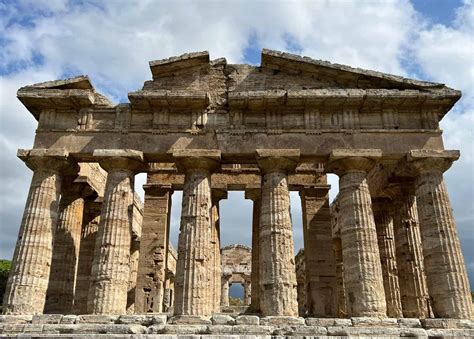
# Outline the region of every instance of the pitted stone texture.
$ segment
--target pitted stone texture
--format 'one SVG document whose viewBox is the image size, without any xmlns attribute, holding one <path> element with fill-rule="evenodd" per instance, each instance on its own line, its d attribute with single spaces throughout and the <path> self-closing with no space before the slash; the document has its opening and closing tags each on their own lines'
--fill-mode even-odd
<svg viewBox="0 0 474 339">
<path fill-rule="evenodd" d="M 398 326 L 398 322 L 396 318 L 391 318 L 371 317 L 352 317 L 351 319 L 353 326 L 358 326 L 365 327 L 372 326 L 387 327 L 391 327 Z"/>
<path fill-rule="evenodd" d="M 410 194 L 406 194 L 395 203 L 394 220 L 394 226 L 397 262 L 399 277 L 400 291 L 404 317 L 419 318 L 425 318 L 429 316 L 429 299 L 424 268 L 424 262 L 422 248 L 422 243 L 419 226 L 416 199 L 414 195 Z"/>
<path fill-rule="evenodd" d="M 44 313 L 59 313 L 66 314 L 73 312 L 73 305 L 76 282 L 76 276 L 80 245 L 83 215 L 84 211 L 84 199 L 75 192 L 63 191 L 59 206 L 59 216 L 54 237 L 52 261 Z"/>
<path fill-rule="evenodd" d="M 62 324 L 72 324 L 76 323 L 76 321 L 78 317 L 77 315 L 63 315 L 60 322 Z"/>
<path fill-rule="evenodd" d="M 130 267 L 130 253 L 132 236 L 131 231 L 131 210 L 133 203 L 134 172 L 124 168 L 113 168 L 108 171 L 107 181 L 99 228 L 96 239 L 94 259 L 91 274 L 91 282 L 88 301 L 88 312 L 96 314 L 125 314 L 127 303 L 127 292 L 129 283 Z"/>
<path fill-rule="evenodd" d="M 473 307 L 464 260 L 461 250 L 460 243 L 447 190 L 443 178 L 443 172 L 450 167 L 451 163 L 459 157 L 459 153 L 446 151 L 434 153 L 415 151 L 411 151 L 408 158 L 412 166 L 418 174 L 416 181 L 416 195 L 425 264 L 425 269 L 429 293 L 433 304 L 433 310 L 435 317 L 457 318 L 464 318 L 469 319 L 473 317 Z"/>
<path fill-rule="evenodd" d="M 278 316 L 267 316 L 260 319 L 260 325 L 267 326 L 288 326 L 305 325 L 305 319 L 303 318 L 298 317 Z"/>
<path fill-rule="evenodd" d="M 306 281 L 306 307 L 309 314 L 316 317 L 337 317 L 336 264 L 333 250 L 331 225 L 329 205 L 328 187 L 304 187 L 300 192 L 302 207 L 303 219 L 304 254 Z"/>
<path fill-rule="evenodd" d="M 58 314 L 46 314 L 44 315 L 34 315 L 32 319 L 32 324 L 58 324 L 63 322 L 61 321 L 64 315 Z"/>
<path fill-rule="evenodd" d="M 293 150 L 257 150 L 258 162 L 263 171 L 260 222 L 260 270 L 259 274 L 261 295 L 260 300 L 261 313 L 266 316 L 298 316 L 297 291 L 297 286 L 294 256 L 293 230 L 290 213 L 290 203 L 288 185 L 287 172 L 293 170 L 296 166 L 296 162 L 299 156 L 299 151 Z"/>
<path fill-rule="evenodd" d="M 383 277 L 384 289 L 387 307 L 387 316 L 392 317 L 402 317 L 402 304 L 400 296 L 400 291 L 397 266 L 396 257 L 393 219 L 391 215 L 391 200 L 387 199 L 376 199 L 378 200 L 373 200 L 374 216 L 376 226 L 382 271 Z"/>
<path fill-rule="evenodd" d="M 352 316 L 386 316 L 386 306 L 379 250 L 378 249 L 376 229 L 366 177 L 366 170 L 374 164 L 368 159 L 357 159 L 344 159 L 345 163 L 338 162 L 332 166 L 340 166 L 340 185 L 339 200 L 341 216 L 341 236 L 344 270 L 344 282 L 348 314 Z"/>
<path fill-rule="evenodd" d="M 208 334 L 209 330 L 207 325 L 192 325 L 188 324 L 190 325 L 166 325 L 164 328 L 162 333 L 169 334 L 177 334 L 181 335 L 196 334 Z"/>
<path fill-rule="evenodd" d="M 209 325 L 213 322 L 211 322 L 211 318 L 207 316 L 185 315 L 178 315 L 171 318 L 170 318 L 169 322 L 170 324 L 183 325 Z"/>
<path fill-rule="evenodd" d="M 33 315 L 0 315 L 0 324 L 5 323 L 28 323 L 32 321 Z"/>
<path fill-rule="evenodd" d="M 421 323 L 419 319 L 415 318 L 401 318 L 397 320 L 400 327 L 414 328 L 418 328 L 421 327 Z"/>
<path fill-rule="evenodd" d="M 241 316 L 237 316 L 235 320 L 237 325 L 259 325 L 260 323 L 260 319 L 258 316 L 248 315 L 239 315 Z"/>
<path fill-rule="evenodd" d="M 226 315 L 216 314 L 211 317 L 212 324 L 215 325 L 234 325 L 236 322 L 234 318 L 228 315 Z"/>
<path fill-rule="evenodd" d="M 3 306 L 3 313 L 8 314 L 39 314 L 43 312 L 48 284 L 52 257 L 52 250 L 53 232 L 56 226 L 58 216 L 57 214 L 62 178 L 60 171 L 68 164 L 64 161 L 66 154 L 55 158 L 43 157 L 35 157 L 27 156 L 26 160 L 34 170 L 33 176 L 14 253 L 12 265 L 5 292 Z"/>
<path fill-rule="evenodd" d="M 305 321 L 307 326 L 317 326 L 321 327 L 336 326 L 352 326 L 352 322 L 351 319 L 331 318 L 306 318 Z"/>
<path fill-rule="evenodd" d="M 76 323 L 87 323 L 100 324 L 115 323 L 118 319 L 119 315 L 99 315 L 90 314 L 86 315 L 79 315 L 76 321 Z"/>
</svg>

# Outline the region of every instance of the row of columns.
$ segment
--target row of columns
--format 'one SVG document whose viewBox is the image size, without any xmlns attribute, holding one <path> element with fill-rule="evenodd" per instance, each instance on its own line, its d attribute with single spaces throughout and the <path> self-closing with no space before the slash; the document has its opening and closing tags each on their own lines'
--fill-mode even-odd
<svg viewBox="0 0 474 339">
<path fill-rule="evenodd" d="M 393 271 L 393 244 L 384 243 L 391 236 L 390 221 L 382 218 L 378 233 L 366 176 L 381 155 L 379 150 L 334 150 L 327 167 L 340 176 L 339 200 L 341 215 L 340 246 L 342 259 L 329 255 L 327 249 L 331 232 L 328 220 L 327 194 L 307 187 L 301 193 L 303 198 L 305 251 L 308 257 L 307 268 L 310 313 L 319 316 L 335 316 L 339 282 L 336 269 L 342 260 L 345 310 L 348 316 L 387 316 L 387 298 L 391 304 L 396 296 L 385 291 L 396 287 Z M 262 173 L 260 197 L 253 197 L 249 190 L 248 197 L 254 201 L 254 227 L 252 262 L 252 308 L 266 315 L 283 315 L 294 316 L 298 315 L 297 292 L 288 184 L 288 173 L 295 169 L 299 159 L 299 150 L 257 150 L 257 161 Z M 216 279 L 219 259 L 218 197 L 213 199 L 210 180 L 212 172 L 220 166 L 220 152 L 204 150 L 181 150 L 173 154 L 179 170 L 185 173 L 175 289 L 174 312 L 179 315 L 209 315 L 217 311 L 221 286 Z M 407 157 L 416 174 L 415 189 L 428 291 L 433 303 L 433 312 L 436 317 L 471 318 L 472 310 L 466 272 L 442 174 L 454 159 L 444 154 L 429 155 L 413 152 Z M 108 174 L 92 266 L 87 308 L 88 312 L 98 314 L 125 314 L 130 273 L 131 233 L 130 207 L 133 203 L 133 178 L 136 173 L 145 169 L 141 152 L 100 150 L 93 153 Z M 4 304 L 6 313 L 43 313 L 52 257 L 51 245 L 57 218 L 62 172 L 69 164 L 64 155 L 36 156 L 31 153 L 25 161 L 35 170 L 16 248 Z M 65 218 L 74 227 L 74 207 L 79 203 L 76 198 Z M 164 293 L 159 281 L 154 287 L 154 296 Z M 414 206 L 404 203 L 408 215 Z M 410 267 L 407 274 L 416 271 L 416 267 Z M 406 238 L 414 236 L 408 232 Z"/>
</svg>

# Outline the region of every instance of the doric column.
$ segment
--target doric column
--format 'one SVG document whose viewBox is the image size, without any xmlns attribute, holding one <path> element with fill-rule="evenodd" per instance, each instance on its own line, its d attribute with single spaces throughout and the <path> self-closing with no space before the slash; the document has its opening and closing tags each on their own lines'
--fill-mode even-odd
<svg viewBox="0 0 474 339">
<path fill-rule="evenodd" d="M 251 283 L 250 281 L 246 280 L 243 285 L 244 291 L 243 300 L 243 304 L 246 305 L 250 305 L 251 299 L 251 292 L 252 288 Z"/>
<path fill-rule="evenodd" d="M 381 150 L 333 150 L 330 157 L 330 166 L 335 173 L 339 175 L 339 206 L 341 217 L 340 223 L 341 227 L 341 239 L 344 269 L 344 283 L 346 292 L 348 316 L 386 316 L 386 306 L 379 250 L 377 240 L 377 236 L 370 195 L 366 177 L 375 164 L 375 160 L 381 157 Z"/>
<path fill-rule="evenodd" d="M 263 316 L 298 316 L 297 291 L 297 284 L 294 257 L 293 229 L 290 212 L 290 201 L 287 174 L 296 168 L 299 157 L 299 150 L 267 150 L 257 149 L 257 156 L 258 164 L 263 173 L 260 222 L 260 283 L 262 294 L 260 298 L 260 306 Z"/>
<path fill-rule="evenodd" d="M 404 317 L 421 318 L 425 318 L 429 317 L 429 299 L 424 268 L 421 237 L 419 225 L 416 201 L 414 194 L 414 182 L 399 183 L 392 184 L 388 191 L 391 191 L 395 241 L 396 249 L 396 254 L 402 310 Z"/>
<path fill-rule="evenodd" d="M 42 314 L 44 308 L 52 258 L 52 250 L 53 232 L 57 224 L 60 190 L 63 172 L 70 165 L 67 161 L 68 153 L 62 150 L 46 150 L 34 149 L 32 150 L 18 150 L 18 156 L 34 171 L 13 258 L 12 266 L 6 288 L 4 299 L 3 310 L 4 314 Z"/>
<path fill-rule="evenodd" d="M 167 184 L 144 184 L 145 195 L 143 223 L 142 226 L 142 237 L 140 243 L 140 254 L 139 258 L 135 304 L 135 313 L 157 312 L 158 313 L 163 312 L 163 297 L 166 268 L 166 264 L 168 252 L 172 190 L 171 185 Z"/>
<path fill-rule="evenodd" d="M 342 251 L 342 247 L 340 229 L 341 229 L 340 220 L 340 213 L 338 199 L 336 198 L 330 206 L 331 223 L 332 233 L 332 241 L 335 260 L 336 270 L 336 280 L 337 302 L 337 311 L 338 317 L 343 318 L 347 317 L 347 311 L 345 290 L 344 283 L 344 269 Z"/>
<path fill-rule="evenodd" d="M 408 162 L 417 175 L 415 184 L 416 188 L 416 196 L 423 250 L 424 262 L 429 294 L 433 304 L 433 310 L 435 317 L 454 318 L 465 318 L 470 319 L 473 315 L 472 303 L 466 270 L 451 206 L 446 187 L 443 178 L 443 174 L 459 156 L 459 151 L 435 151 L 413 150 L 408 155 Z"/>
<path fill-rule="evenodd" d="M 229 278 L 231 277 L 226 276 L 222 276 L 221 279 L 221 306 L 229 306 Z"/>
<path fill-rule="evenodd" d="M 84 200 L 79 189 L 70 183 L 70 180 L 63 180 L 63 187 L 67 181 L 69 187 L 63 189 L 59 207 L 59 217 L 54 236 L 52 262 L 50 272 L 50 276 L 44 313 L 68 314 L 72 312 L 75 288 L 77 266 L 81 236 L 84 205 Z"/>
<path fill-rule="evenodd" d="M 300 191 L 302 205 L 303 221 L 304 255 L 306 274 L 306 283 L 307 309 L 309 314 L 316 317 L 337 317 L 337 312 L 336 271 L 332 240 L 332 235 L 329 205 L 329 196 L 328 194 L 330 186 L 325 186 L 313 187 L 305 186 Z"/>
<path fill-rule="evenodd" d="M 211 257 L 210 261 L 212 273 L 211 278 L 211 287 L 209 290 L 209 299 L 211 303 L 212 313 L 217 313 L 220 311 L 221 291 L 221 267 L 220 244 L 220 237 L 219 204 L 220 200 L 227 198 L 227 191 L 220 189 L 212 189 L 211 196 L 212 200 L 211 217 L 211 244 L 210 242 L 211 249 L 210 253 Z"/>
<path fill-rule="evenodd" d="M 131 247 L 130 252 L 130 270 L 128 287 L 127 296 L 127 300 L 126 313 L 131 314 L 135 313 L 136 286 L 137 282 L 137 277 L 139 257 L 140 238 L 137 237 L 132 239 Z"/>
<path fill-rule="evenodd" d="M 89 291 L 91 271 L 95 248 L 95 242 L 99 224 L 102 205 L 101 199 L 99 200 L 86 200 L 84 207 L 83 222 L 80 245 L 74 300 L 73 313 L 78 314 L 87 314 L 87 303 Z"/>
<path fill-rule="evenodd" d="M 124 314 L 126 310 L 130 270 L 130 254 L 132 235 L 132 211 L 134 199 L 134 177 L 137 172 L 144 169 L 143 156 L 141 152 L 129 150 L 96 150 L 93 154 L 102 166 L 108 173 L 99 227 L 96 240 L 94 257 L 91 274 L 91 282 L 88 301 L 88 312 L 94 314 Z"/>
<path fill-rule="evenodd" d="M 375 221 L 379 247 L 385 297 L 387 308 L 387 316 L 394 318 L 398 318 L 402 317 L 402 304 L 400 296 L 400 291 L 397 264 L 393 219 L 391 213 L 393 201 L 389 199 L 379 198 L 373 200 L 374 217 Z"/>
<path fill-rule="evenodd" d="M 260 243 L 259 239 L 260 219 L 261 193 L 261 188 L 250 188 L 245 190 L 245 198 L 253 201 L 252 228 L 252 242 L 251 265 L 251 281 L 252 285 L 251 294 L 251 300 L 250 309 L 254 312 L 260 312 L 260 304 L 259 295 L 261 294 L 260 290 L 259 277 L 259 249 Z"/>
<path fill-rule="evenodd" d="M 196 150 L 181 150 L 173 153 L 179 170 L 185 173 L 185 181 L 183 189 L 182 208 L 180 231 L 178 242 L 178 257 L 175 284 L 175 302 L 174 311 L 176 315 L 210 315 L 213 311 L 211 305 L 208 292 L 211 286 L 212 273 L 209 269 L 211 262 L 211 248 L 210 244 L 211 236 L 211 171 L 219 165 L 220 151 Z"/>
</svg>

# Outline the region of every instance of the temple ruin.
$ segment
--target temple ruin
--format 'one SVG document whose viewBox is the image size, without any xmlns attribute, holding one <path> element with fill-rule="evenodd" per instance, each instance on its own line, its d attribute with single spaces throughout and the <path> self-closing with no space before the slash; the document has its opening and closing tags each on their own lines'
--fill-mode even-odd
<svg viewBox="0 0 474 339">
<path fill-rule="evenodd" d="M 205 51 L 149 62 L 152 79 L 145 82 L 142 89 L 128 94 L 129 102 L 116 105 L 95 90 L 87 76 L 41 83 L 20 88 L 17 96 L 38 122 L 33 149 L 18 151 L 18 156 L 34 172 L 20 229 L 3 305 L 0 332 L 8 328 L 1 324 L 9 319 L 24 319 L 23 330 L 58 315 L 56 333 L 80 333 L 80 324 L 94 321 L 126 325 L 134 318 L 137 333 L 266 334 L 338 335 L 367 333 L 434 334 L 449 326 L 451 334 L 473 334 L 473 308 L 465 265 L 443 174 L 459 156 L 459 150 L 445 150 L 439 122 L 460 98 L 461 93 L 442 84 L 415 80 L 264 49 L 260 66 L 227 63 L 226 58 L 212 60 Z M 253 202 L 252 251 L 242 251 L 245 261 L 232 263 L 220 243 L 219 203 L 231 191 L 242 191 Z M 236 317 L 221 315 L 221 303 L 225 304 L 227 283 L 244 282 L 248 311 Z M 289 191 L 300 192 L 303 222 L 304 250 L 295 260 L 292 222 L 290 212 Z M 181 225 L 176 253 L 169 244 L 171 199 L 175 191 L 182 191 Z M 338 174 L 340 193 L 330 206 L 326 174 Z M 147 173 L 143 206 L 134 193 L 134 176 L 139 173 Z M 101 330 L 112 334 L 119 326 Z"/>
</svg>

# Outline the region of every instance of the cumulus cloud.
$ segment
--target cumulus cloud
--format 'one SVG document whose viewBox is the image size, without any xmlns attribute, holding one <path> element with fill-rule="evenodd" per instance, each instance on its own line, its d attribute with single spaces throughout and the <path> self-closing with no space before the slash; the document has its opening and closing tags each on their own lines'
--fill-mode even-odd
<svg viewBox="0 0 474 339">
<path fill-rule="evenodd" d="M 144 80 L 152 78 L 146 62 L 191 51 L 209 50 L 212 58 L 225 56 L 229 62 L 242 63 L 263 47 L 287 51 L 360 67 L 410 76 L 420 76 L 435 81 L 445 82 L 450 86 L 464 91 L 464 99 L 442 122 L 445 132 L 446 147 L 461 149 L 464 157 L 446 174 L 462 240 L 472 239 L 472 205 L 473 167 L 472 132 L 468 131 L 473 124 L 473 85 L 474 65 L 471 59 L 473 48 L 473 4 L 468 0 L 458 9 L 455 21 L 449 26 L 431 23 L 413 8 L 409 1 L 359 2 L 258 2 L 250 1 L 223 3 L 218 2 L 122 1 L 79 1 L 23 0 L 13 4 L 0 4 L 0 98 L 0 143 L 2 158 L 0 185 L 9 188 L 2 190 L 1 227 L 7 236 L 0 239 L 0 256 L 10 258 L 29 183 L 30 173 L 15 157 L 16 148 L 31 148 L 36 122 L 15 98 L 15 90 L 24 85 L 79 74 L 88 74 L 97 88 L 116 102 L 125 101 L 127 92 L 140 88 Z M 237 193 L 222 203 L 224 229 L 230 241 L 249 241 L 240 238 L 240 226 L 249 231 L 251 223 L 251 206 Z M 292 212 L 296 230 L 300 228 L 301 207 L 298 196 L 292 196 Z M 178 228 L 180 201 L 176 192 L 172 216 L 174 233 Z M 236 206 L 248 212 L 242 220 L 235 215 Z M 329 179 L 336 189 L 331 191 L 331 198 L 337 191 L 337 176 Z M 302 246 L 301 232 L 295 235 L 296 248 Z M 471 268 L 474 263 L 474 253 L 465 253 Z M 145 181 L 144 176 L 137 176 L 137 187 Z"/>
</svg>

